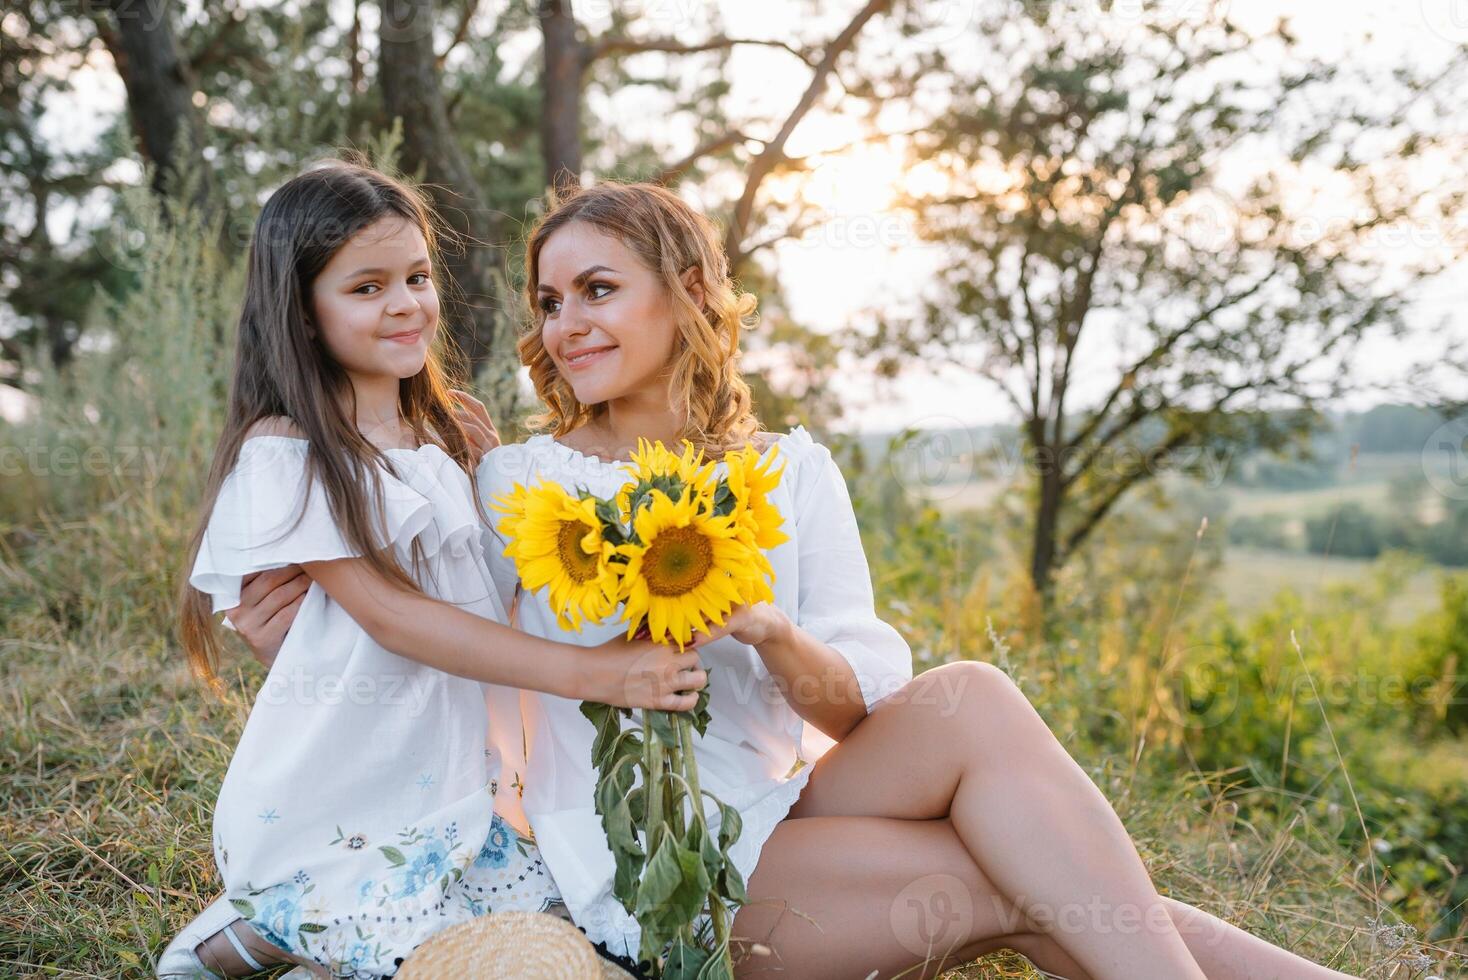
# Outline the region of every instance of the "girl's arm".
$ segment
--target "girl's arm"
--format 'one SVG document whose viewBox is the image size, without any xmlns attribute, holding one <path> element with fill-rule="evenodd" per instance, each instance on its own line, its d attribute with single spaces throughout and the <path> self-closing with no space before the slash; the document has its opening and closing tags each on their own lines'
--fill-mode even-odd
<svg viewBox="0 0 1468 980">
<path fill-rule="evenodd" d="M 592 648 L 543 639 L 426 596 L 416 594 L 378 576 L 362 558 L 344 558 L 302 564 L 303 569 L 382 647 L 400 655 L 451 674 L 490 683 L 541 691 L 565 697 L 636 708 L 692 710 L 707 679 L 693 647 L 681 655 L 673 648 L 648 641 L 616 639 Z"/>
</svg>

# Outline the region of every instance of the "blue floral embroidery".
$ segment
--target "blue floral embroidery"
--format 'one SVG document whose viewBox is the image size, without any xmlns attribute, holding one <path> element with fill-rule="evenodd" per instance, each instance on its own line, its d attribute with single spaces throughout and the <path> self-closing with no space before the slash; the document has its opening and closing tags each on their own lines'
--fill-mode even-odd
<svg viewBox="0 0 1468 980">
<path fill-rule="evenodd" d="M 493 819 L 489 833 L 474 862 L 476 867 L 501 868 L 509 865 L 509 848 L 512 840 L 506 823 L 497 813 Z"/>
<path fill-rule="evenodd" d="M 320 932 L 324 928 L 318 925 L 302 922 L 301 906 L 304 897 L 314 889 L 314 885 L 302 885 L 294 879 L 265 889 L 251 889 L 248 893 L 249 899 L 233 899 L 231 905 L 263 936 L 276 945 L 290 949 L 301 948 L 302 944 L 298 934 Z M 296 879 L 303 877 L 304 872 L 298 872 Z"/>
</svg>

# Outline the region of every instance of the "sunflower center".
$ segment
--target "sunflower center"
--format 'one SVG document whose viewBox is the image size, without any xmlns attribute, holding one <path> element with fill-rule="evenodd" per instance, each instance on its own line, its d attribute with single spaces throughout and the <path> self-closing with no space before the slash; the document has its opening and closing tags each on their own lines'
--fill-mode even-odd
<svg viewBox="0 0 1468 980">
<path fill-rule="evenodd" d="M 586 524 L 579 521 L 562 521 L 557 538 L 557 548 L 560 561 L 569 576 L 578 583 L 585 583 L 596 578 L 599 561 L 597 555 L 586 553 L 581 546 L 581 540 L 591 530 Z"/>
<path fill-rule="evenodd" d="M 662 596 L 678 596 L 690 592 L 700 584 L 713 566 L 713 552 L 709 541 L 693 527 L 662 529 L 643 556 L 643 575 L 651 594 Z"/>
</svg>

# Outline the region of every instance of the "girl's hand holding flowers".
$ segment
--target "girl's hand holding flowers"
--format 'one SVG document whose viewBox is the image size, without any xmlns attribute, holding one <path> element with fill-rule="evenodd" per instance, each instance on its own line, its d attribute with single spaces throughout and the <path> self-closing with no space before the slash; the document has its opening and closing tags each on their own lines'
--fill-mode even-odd
<svg viewBox="0 0 1468 980">
<path fill-rule="evenodd" d="M 646 639 L 627 640 L 617 636 L 598 647 L 587 671 L 584 700 L 632 708 L 645 708 L 666 711 L 690 711 L 699 703 L 699 691 L 707 685 L 707 672 L 700 667 L 696 643 L 683 653 Z"/>
</svg>

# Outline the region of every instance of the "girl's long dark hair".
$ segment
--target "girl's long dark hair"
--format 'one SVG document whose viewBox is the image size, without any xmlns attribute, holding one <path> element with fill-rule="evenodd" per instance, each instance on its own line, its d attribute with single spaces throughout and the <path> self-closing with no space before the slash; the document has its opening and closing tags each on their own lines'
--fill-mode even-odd
<svg viewBox="0 0 1468 980">
<path fill-rule="evenodd" d="M 360 433 L 355 423 L 353 390 L 343 369 L 331 358 L 313 327 L 312 283 L 336 251 L 355 234 L 383 218 L 398 216 L 417 225 L 428 244 L 435 278 L 442 283 L 436 243 L 436 220 L 420 193 L 383 173 L 357 164 L 334 161 L 297 175 L 274 192 L 264 206 L 253 230 L 226 420 L 213 457 L 179 589 L 178 633 L 194 672 L 218 689 L 219 637 L 215 630 L 210 599 L 187 583 L 219 490 L 235 464 L 249 428 L 262 419 L 288 419 L 307 442 L 307 481 L 319 480 L 327 493 L 331 512 L 346 541 L 382 576 L 416 592 L 421 590 L 388 550 L 377 546 L 382 490 L 378 466 L 396 475 L 390 459 Z M 399 413 L 421 444 L 433 440 L 468 473 L 476 507 L 482 511 L 467 437 L 455 416 L 447 371 L 462 364 L 441 324 L 422 371 L 399 382 Z"/>
</svg>

